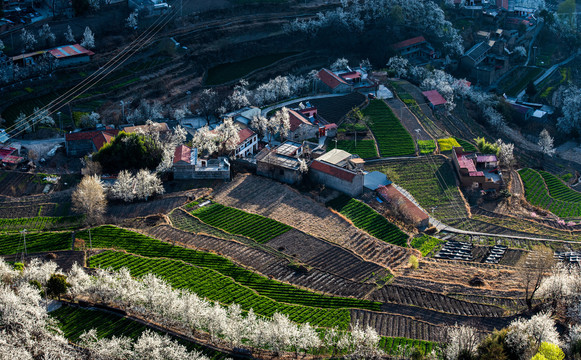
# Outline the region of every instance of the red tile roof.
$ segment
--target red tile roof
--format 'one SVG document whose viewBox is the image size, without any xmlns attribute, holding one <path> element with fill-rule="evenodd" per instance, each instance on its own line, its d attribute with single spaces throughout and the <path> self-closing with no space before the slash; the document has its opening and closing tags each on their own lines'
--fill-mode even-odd
<svg viewBox="0 0 581 360">
<path fill-rule="evenodd" d="M 51 54 L 56 58 L 59 59 L 76 56 L 85 55 L 91 56 L 95 54 L 91 51 L 86 49 L 78 44 L 73 45 L 69 45 L 55 48 L 48 51 Z"/>
<path fill-rule="evenodd" d="M 68 141 L 91 140 L 95 137 L 100 135 L 102 133 L 106 133 L 111 136 L 116 136 L 119 132 L 119 130 L 113 129 L 109 129 L 102 131 L 98 130 L 90 131 L 85 131 L 65 134 L 65 140 Z"/>
<path fill-rule="evenodd" d="M 319 160 L 314 160 L 311 164 L 311 169 L 322 172 L 342 180 L 352 182 L 356 174 L 354 172 L 338 167 L 318 161 Z"/>
<path fill-rule="evenodd" d="M 429 218 L 429 215 L 427 214 L 421 209 L 412 202 L 395 187 L 391 184 L 387 185 L 378 187 L 376 190 L 380 196 L 385 200 L 389 202 L 394 201 L 397 203 L 401 203 L 405 212 L 413 218 L 421 221 Z"/>
<path fill-rule="evenodd" d="M 490 155 L 477 155 L 477 161 L 478 163 L 489 162 L 495 162 L 497 161 L 497 157 L 494 155 Z"/>
<path fill-rule="evenodd" d="M 352 71 L 350 72 L 341 74 L 340 77 L 344 79 L 354 79 L 362 77 L 360 76 L 362 75 L 358 72 L 356 71 Z"/>
<path fill-rule="evenodd" d="M 104 145 L 110 142 L 114 137 L 115 136 L 105 132 L 101 132 L 96 136 L 92 139 L 93 142 L 97 151 L 101 149 Z"/>
<path fill-rule="evenodd" d="M 7 155 L 9 156 L 5 156 L 2 160 L 2 162 L 12 164 L 17 164 L 23 161 L 24 159 L 21 157 L 16 156 L 12 155 Z"/>
<path fill-rule="evenodd" d="M 10 147 L 3 147 L 1 148 L 0 149 L 0 159 L 2 159 L 5 157 L 10 155 L 16 151 L 16 148 Z"/>
<path fill-rule="evenodd" d="M 295 131 L 301 124 L 305 124 L 312 125 L 310 121 L 309 121 L 301 114 L 294 110 L 290 109 L 288 110 L 289 114 L 290 130 Z"/>
<path fill-rule="evenodd" d="M 393 49 L 397 50 L 413 45 L 421 43 L 426 41 L 424 37 L 423 36 L 420 36 L 402 41 L 391 45 Z"/>
<path fill-rule="evenodd" d="M 255 133 L 251 129 L 247 128 L 239 130 L 238 134 L 239 136 L 239 140 L 238 145 L 239 145 L 249 138 L 253 136 Z"/>
<path fill-rule="evenodd" d="M 184 145 L 181 145 L 175 148 L 174 158 L 173 162 L 174 164 L 178 162 L 183 161 L 189 163 L 190 163 L 191 152 L 190 148 Z"/>
<path fill-rule="evenodd" d="M 469 172 L 469 176 L 472 177 L 483 177 L 484 175 L 485 174 L 481 171 L 472 171 L 474 172 Z"/>
<path fill-rule="evenodd" d="M 467 159 L 463 154 L 457 154 L 457 157 L 460 168 L 465 169 L 469 172 L 476 172 L 476 168 L 474 163 L 471 159 Z"/>
<path fill-rule="evenodd" d="M 436 106 L 446 104 L 447 102 L 437 90 L 432 90 L 428 91 L 421 92 L 428 100 L 433 106 Z"/>
<path fill-rule="evenodd" d="M 336 129 L 338 128 L 337 124 L 333 123 L 329 124 L 328 124 L 324 126 L 324 128 L 329 130 L 330 129 Z"/>
<path fill-rule="evenodd" d="M 334 89 L 340 85 L 341 84 L 347 84 L 344 80 L 335 74 L 331 71 L 327 69 L 324 68 L 319 71 L 317 75 L 320 80 L 332 89 Z"/>
</svg>

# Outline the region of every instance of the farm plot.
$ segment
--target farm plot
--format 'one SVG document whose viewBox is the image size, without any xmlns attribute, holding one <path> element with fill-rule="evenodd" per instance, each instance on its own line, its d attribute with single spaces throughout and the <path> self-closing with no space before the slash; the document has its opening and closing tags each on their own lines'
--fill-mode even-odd
<svg viewBox="0 0 581 360">
<path fill-rule="evenodd" d="M 384 101 L 380 100 L 372 100 L 368 106 L 363 111 L 364 115 L 369 117 L 370 124 L 370 128 L 374 135 L 378 145 L 381 157 L 412 155 L 415 153 L 415 146 L 412 137 L 402 125 L 398 119 Z"/>
<path fill-rule="evenodd" d="M 379 239 L 398 246 L 406 247 L 408 236 L 393 224 L 388 221 L 381 215 L 367 205 L 346 195 L 341 195 L 326 205 L 338 211 L 352 221 L 354 225 L 374 236 Z"/>
<path fill-rule="evenodd" d="M 436 343 L 422 340 L 416 340 L 398 337 L 393 338 L 391 337 L 382 337 L 379 343 L 379 348 L 386 352 L 387 354 L 392 355 L 398 356 L 406 354 L 410 354 L 414 352 L 413 348 L 414 349 L 418 349 L 422 354 L 428 354 L 432 352 L 432 350 L 436 349 L 437 345 Z"/>
<path fill-rule="evenodd" d="M 291 227 L 279 222 L 259 215 L 248 213 L 243 211 L 218 204 L 213 204 L 195 209 L 191 213 L 202 221 L 210 225 L 221 229 L 231 233 L 249 237 L 259 243 L 264 243 L 279 235 L 291 229 Z"/>
<path fill-rule="evenodd" d="M 409 254 L 406 249 L 392 245 L 366 234 L 351 224 L 346 220 L 321 204 L 297 192 L 289 187 L 265 178 L 249 175 L 238 175 L 232 182 L 223 185 L 215 194 L 214 198 L 220 203 L 272 218 L 313 236 L 335 243 L 355 253 L 365 260 L 386 267 L 395 267 L 404 264 Z"/>
<path fill-rule="evenodd" d="M 381 276 L 387 271 L 377 264 L 365 261 L 348 251 L 338 246 L 293 229 L 275 238 L 267 243 L 267 245 L 292 257 L 306 264 L 305 265 L 355 281 L 362 282 L 376 275 Z"/>
<path fill-rule="evenodd" d="M 361 310 L 352 310 L 351 313 L 352 324 L 358 323 L 362 327 L 370 326 L 376 330 L 379 334 L 390 337 L 401 337 L 426 340 L 429 341 L 441 341 L 442 327 L 423 321 L 419 321 L 411 317 L 384 313 L 377 313 Z"/>
<path fill-rule="evenodd" d="M 335 261 L 331 258 L 328 263 L 323 261 L 317 262 L 313 260 L 309 264 L 309 269 L 301 269 L 285 260 L 279 255 L 264 251 L 255 247 L 250 247 L 237 242 L 206 236 L 195 235 L 167 226 L 158 226 L 147 231 L 151 236 L 169 242 L 179 239 L 180 243 L 205 251 L 209 251 L 220 254 L 244 266 L 252 268 L 265 276 L 295 285 L 338 296 L 352 296 L 356 297 L 369 292 L 375 287 L 375 283 L 361 282 L 369 277 L 370 263 L 366 263 L 366 266 L 358 262 Z M 281 239 L 289 241 L 284 245 L 293 248 L 288 244 L 304 238 L 292 239 L 292 230 L 272 240 L 269 244 Z M 339 274 L 331 272 L 335 268 L 339 269 Z"/>
<path fill-rule="evenodd" d="M 35 174 L 10 171 L 0 171 L 0 195 L 16 197 L 33 194 L 41 194 L 46 184 L 40 182 Z"/>
<path fill-rule="evenodd" d="M 58 309 L 50 313 L 51 317 L 57 320 L 59 328 L 63 331 L 63 335 L 70 341 L 74 343 L 78 342 L 82 334 L 92 329 L 96 330 L 98 338 L 127 337 L 135 339 L 148 329 L 146 325 L 111 312 L 107 312 L 95 309 L 85 309 L 77 307 L 63 305 Z M 194 350 L 202 352 L 206 356 L 213 360 L 219 360 L 229 358 L 224 354 L 195 343 L 186 341 L 170 336 L 174 340 L 185 346 L 190 351 Z M 163 333 L 153 330 L 151 330 L 159 333 Z"/>
<path fill-rule="evenodd" d="M 378 156 L 374 140 L 370 139 L 361 139 L 356 142 L 353 140 L 338 140 L 336 143 L 336 148 L 347 151 L 352 154 L 355 154 L 364 159 L 374 158 Z"/>
<path fill-rule="evenodd" d="M 188 232 L 213 236 L 223 239 L 239 241 L 245 243 L 252 240 L 247 238 L 232 234 L 209 225 L 203 222 L 196 217 L 179 208 L 178 208 L 169 213 L 168 215 L 173 226 L 177 228 Z"/>
<path fill-rule="evenodd" d="M 346 303 L 340 298 L 336 299 L 319 295 L 317 299 L 305 297 L 302 291 L 297 289 L 296 293 L 287 293 L 285 288 L 270 288 L 266 286 L 262 290 L 271 296 L 261 295 L 249 288 L 211 269 L 204 269 L 173 260 L 144 258 L 119 252 L 108 251 L 89 258 L 89 264 L 93 267 L 110 268 L 117 270 L 124 267 L 130 270 L 132 276 L 139 277 L 150 273 L 156 275 L 169 282 L 174 288 L 187 289 L 209 300 L 226 304 L 237 303 L 245 310 L 253 309 L 258 314 L 270 317 L 276 312 L 288 315 L 291 320 L 300 323 L 309 322 L 316 326 L 327 327 L 338 326 L 343 329 L 348 328 L 349 314 L 347 310 L 341 309 Z M 272 299 L 272 296 L 283 299 L 286 303 Z M 355 302 L 355 299 L 345 299 L 349 302 Z M 309 303 L 310 307 L 303 304 Z M 317 307 L 312 305 L 322 305 Z"/>
<path fill-rule="evenodd" d="M 451 298 L 443 294 L 418 289 L 399 285 L 388 285 L 373 292 L 368 298 L 378 301 L 384 302 L 383 312 L 392 312 L 392 308 L 397 305 L 406 305 L 412 307 L 408 308 L 402 306 L 396 313 L 404 315 L 416 316 L 416 318 L 430 321 L 430 313 L 422 314 L 418 313 L 418 308 L 426 309 L 439 312 L 464 316 L 497 317 L 501 317 L 505 311 L 502 308 L 494 306 L 490 306 Z M 423 318 L 419 315 L 427 315 Z M 443 318 L 446 315 L 442 314 Z"/>
<path fill-rule="evenodd" d="M 465 152 L 477 152 L 478 150 L 475 145 L 465 140 L 458 138 L 454 138 L 457 142 L 463 148 Z"/>
<path fill-rule="evenodd" d="M 317 107 L 317 114 L 329 123 L 334 123 L 339 124 L 346 114 L 350 112 L 354 107 L 358 107 L 365 103 L 366 99 L 366 96 L 358 92 L 353 92 L 349 94 L 341 96 L 313 99 L 308 102 Z M 293 108 L 298 107 L 300 102 L 296 102 L 286 107 Z"/>
<path fill-rule="evenodd" d="M 461 146 L 455 138 L 446 138 L 442 139 L 438 139 L 438 141 L 440 152 L 446 152 L 450 151 L 454 148 L 452 147 L 457 147 Z"/>
<path fill-rule="evenodd" d="M 574 218 L 581 217 L 581 201 L 578 200 L 581 195 L 573 190 L 566 187 L 559 179 L 548 173 L 544 172 L 541 173 L 529 168 L 518 170 L 524 185 L 526 199 L 532 204 L 548 210 L 559 217 L 566 218 Z M 556 197 L 553 197 L 551 191 L 553 191 Z"/>
<path fill-rule="evenodd" d="M 418 140 L 418 145 L 420 153 L 421 154 L 433 154 L 436 149 L 436 145 L 434 140 Z"/>
<path fill-rule="evenodd" d="M 221 64 L 209 69 L 205 81 L 205 85 L 218 85 L 232 81 L 245 76 L 253 71 L 272 64 L 287 57 L 298 54 L 295 52 L 288 52 L 286 53 L 263 55 L 254 57 L 240 61 L 231 63 Z"/>
<path fill-rule="evenodd" d="M 367 170 L 372 171 L 376 170 L 387 174 L 388 178 L 408 191 L 419 203 L 423 208 L 431 212 L 438 219 L 463 218 L 467 217 L 467 212 L 464 201 L 456 184 L 455 174 L 452 168 L 443 156 L 424 156 L 416 159 L 387 160 L 379 162 L 367 167 Z"/>
<path fill-rule="evenodd" d="M 252 289 L 261 295 L 269 297 L 278 301 L 290 301 L 302 304 L 303 301 L 309 304 L 324 302 L 328 302 L 328 307 L 334 308 L 338 307 L 377 308 L 378 304 L 371 303 L 363 300 L 325 296 L 304 290 L 266 278 L 236 265 L 226 258 L 213 254 L 171 245 L 147 236 L 110 226 L 103 226 L 92 230 L 93 246 L 97 248 L 111 248 L 114 243 L 118 249 L 122 249 L 134 254 L 147 257 L 161 257 L 174 260 L 181 260 L 195 266 L 216 272 L 226 277 L 231 278 L 238 283 Z M 122 241 L 115 241 L 115 239 L 122 239 Z M 319 307 L 326 307 L 326 305 L 319 305 Z"/>
<path fill-rule="evenodd" d="M 22 218 L 14 218 L 8 219 L 4 218 L 0 218 L 0 232 L 14 232 L 26 229 L 29 231 L 37 231 L 61 229 L 61 230 L 74 228 L 80 225 L 79 224 L 82 217 L 74 216 L 68 217 L 44 217 Z"/>
<path fill-rule="evenodd" d="M 26 235 L 26 249 L 28 253 L 45 252 L 49 251 L 66 250 L 71 248 L 71 232 L 52 233 L 46 232 L 44 233 L 32 233 Z M 23 252 L 24 248 L 23 239 L 22 235 L 18 234 L 14 234 L 10 235 L 0 235 L 0 255 L 7 255 Z"/>
<path fill-rule="evenodd" d="M 446 242 L 442 240 L 425 234 L 421 235 L 412 239 L 410 245 L 414 248 L 419 250 L 424 257 L 431 253 L 437 247 Z"/>
</svg>

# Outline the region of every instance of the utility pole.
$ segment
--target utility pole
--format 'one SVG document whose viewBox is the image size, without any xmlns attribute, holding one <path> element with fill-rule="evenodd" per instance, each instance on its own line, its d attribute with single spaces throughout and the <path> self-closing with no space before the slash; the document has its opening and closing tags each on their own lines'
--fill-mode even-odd
<svg viewBox="0 0 581 360">
<path fill-rule="evenodd" d="M 121 99 L 120 104 L 122 107 L 122 121 L 124 124 L 125 120 L 124 107 L 124 101 L 122 100 Z"/>
<path fill-rule="evenodd" d="M 60 127 L 61 133 L 63 130 L 63 125 L 61 116 L 62 114 L 60 110 L 57 114 L 58 114 Z"/>
<path fill-rule="evenodd" d="M 23 245 L 24 243 L 23 251 L 21 259 L 21 262 L 24 263 L 24 258 L 26 254 L 27 250 L 26 249 L 26 234 L 27 230 L 25 229 L 24 229 L 19 232 L 23 235 Z"/>
</svg>

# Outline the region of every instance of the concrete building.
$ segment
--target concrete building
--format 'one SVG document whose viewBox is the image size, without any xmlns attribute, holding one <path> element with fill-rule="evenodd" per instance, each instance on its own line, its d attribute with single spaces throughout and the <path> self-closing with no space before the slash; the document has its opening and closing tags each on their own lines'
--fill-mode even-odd
<svg viewBox="0 0 581 360">
<path fill-rule="evenodd" d="M 313 181 L 324 185 L 328 187 L 345 193 L 353 197 L 359 196 L 363 191 L 364 181 L 363 160 L 342 150 L 334 149 L 312 161 L 310 165 L 310 176 Z"/>
<path fill-rule="evenodd" d="M 316 121 L 314 117 L 316 114 L 316 108 L 314 114 L 312 114 L 303 110 L 296 110 L 288 109 L 289 114 L 290 130 L 288 137 L 290 140 L 299 142 L 307 139 L 316 138 L 319 136 L 319 126 Z"/>
<path fill-rule="evenodd" d="M 468 50 L 461 59 L 461 67 L 470 72 L 470 77 L 478 83 L 484 85 L 489 85 L 509 70 L 509 64 L 508 57 L 492 51 L 495 46 L 496 41 L 481 41 Z"/>
<path fill-rule="evenodd" d="M 66 67 L 89 62 L 91 57 L 95 53 L 77 44 L 69 45 L 61 46 L 47 51 L 54 57 L 54 58 L 58 60 L 57 66 L 62 67 Z"/>
<path fill-rule="evenodd" d="M 454 147 L 452 153 L 452 161 L 460 179 L 461 184 L 465 187 L 475 188 L 484 190 L 499 191 L 503 185 L 502 175 L 498 167 L 499 163 L 495 155 L 487 154 L 465 153 L 461 147 Z"/>
<path fill-rule="evenodd" d="M 239 141 L 237 147 L 234 151 L 234 156 L 237 158 L 244 158 L 254 154 L 258 149 L 258 135 L 253 131 L 249 128 L 245 128 L 238 131 Z"/>
<path fill-rule="evenodd" d="M 198 156 L 198 149 L 192 149 L 184 145 L 180 145 L 175 150 L 172 170 L 174 174 L 174 179 L 215 179 L 230 180 L 230 164 L 227 158 L 223 157 L 219 157 L 216 159 L 200 159 Z"/>
<path fill-rule="evenodd" d="M 274 149 L 265 148 L 256 155 L 257 165 L 257 174 L 266 177 L 280 181 L 292 185 L 302 181 L 302 174 L 300 170 L 300 163 L 299 159 L 303 152 L 303 147 L 301 143 L 290 141 L 286 141 Z"/>
</svg>

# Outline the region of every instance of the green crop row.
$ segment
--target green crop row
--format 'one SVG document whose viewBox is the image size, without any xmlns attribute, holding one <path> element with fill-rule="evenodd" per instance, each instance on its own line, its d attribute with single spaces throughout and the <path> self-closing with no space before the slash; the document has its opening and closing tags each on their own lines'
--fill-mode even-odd
<svg viewBox="0 0 581 360">
<path fill-rule="evenodd" d="M 465 140 L 458 138 L 454 138 L 457 142 L 463 148 L 465 152 L 477 152 L 478 150 L 475 145 Z"/>
<path fill-rule="evenodd" d="M 574 202 L 581 202 L 581 193 L 578 192 L 570 188 L 566 185 L 557 177 L 545 171 L 541 170 L 537 172 L 542 176 L 546 183 L 550 194 L 554 198 L 560 200 Z"/>
<path fill-rule="evenodd" d="M 66 250 L 71 249 L 72 238 L 71 237 L 71 232 L 53 233 L 44 232 L 46 233 L 34 233 L 26 234 L 26 247 L 27 253 L 45 252 L 49 251 Z M 24 248 L 24 237 L 20 234 L 11 234 L 9 235 L 0 235 L 0 254 L 3 255 L 14 254 L 23 252 Z"/>
<path fill-rule="evenodd" d="M 0 219 L 0 231 L 5 232 L 12 232 L 19 231 L 26 228 L 29 231 L 39 231 L 58 228 L 61 229 L 73 228 L 77 226 L 81 218 L 77 216 L 66 216 L 64 217 L 43 217 L 21 218 L 12 218 L 8 219 L 4 218 Z"/>
<path fill-rule="evenodd" d="M 327 307 L 341 305 L 333 302 L 333 298 L 320 295 L 316 301 L 300 295 L 304 291 L 298 290 L 294 293 L 287 293 L 284 289 L 264 288 L 257 292 L 211 269 L 205 269 L 189 265 L 179 261 L 164 259 L 150 259 L 113 251 L 107 251 L 90 258 L 89 262 L 90 266 L 94 267 L 119 269 L 123 267 L 128 268 L 134 277 L 139 277 L 149 273 L 154 274 L 166 280 L 173 288 L 187 289 L 209 300 L 227 304 L 235 303 L 240 305 L 242 309 L 247 310 L 253 309 L 257 314 L 270 317 L 276 312 L 288 315 L 290 320 L 299 323 L 309 322 L 313 325 L 321 327 L 332 327 L 337 326 L 342 329 L 347 329 L 349 325 L 350 315 L 347 309 Z M 322 305 L 319 307 L 296 303 L 308 303 L 314 305 Z M 271 297 L 276 297 L 287 302 L 276 301 Z M 264 292 L 271 296 L 260 295 Z M 338 298 L 339 303 L 344 299 Z"/>
<path fill-rule="evenodd" d="M 364 159 L 373 158 L 378 157 L 377 152 L 374 140 L 369 139 L 361 140 L 357 140 L 356 145 L 354 140 L 337 140 L 336 147 L 339 149 L 344 150 L 352 154 L 355 154 Z"/>
<path fill-rule="evenodd" d="M 266 278 L 253 272 L 237 266 L 229 260 L 215 254 L 207 253 L 172 245 L 134 232 L 111 226 L 103 226 L 91 230 L 93 247 L 98 248 L 112 248 L 125 250 L 131 253 L 147 257 L 180 260 L 198 267 L 213 270 L 223 275 L 231 278 L 238 283 L 252 289 L 262 295 L 281 302 L 292 302 L 298 304 L 308 305 L 316 303 L 318 307 L 335 308 L 359 308 L 373 310 L 379 310 L 379 303 L 366 300 L 329 296 L 319 294 Z M 88 234 L 84 232 L 77 235 L 88 240 Z"/>
<path fill-rule="evenodd" d="M 370 127 L 374 135 L 378 145 L 381 157 L 412 155 L 416 152 L 414 142 L 410 134 L 402 125 L 397 117 L 393 113 L 383 100 L 371 100 L 369 105 L 363 111 L 365 116 L 369 117 Z"/>
<path fill-rule="evenodd" d="M 435 248 L 441 244 L 446 242 L 442 240 L 425 234 L 421 235 L 421 236 L 413 238 L 410 243 L 413 248 L 417 249 L 421 252 L 422 256 L 427 256 Z"/>
<path fill-rule="evenodd" d="M 408 236 L 396 226 L 390 222 L 384 217 L 367 205 L 359 201 L 344 195 L 339 196 L 326 204 L 338 211 L 352 221 L 355 226 L 365 231 L 383 241 L 400 246 L 406 247 Z"/>
<path fill-rule="evenodd" d="M 562 189 L 566 187 L 559 179 L 548 173 L 534 170 L 526 168 L 519 170 L 519 174 L 523 182 L 525 190 L 525 194 L 527 201 L 534 205 L 545 209 L 562 218 L 576 218 L 581 216 L 581 202 L 577 201 L 568 201 L 562 200 L 569 198 L 576 199 L 577 193 L 570 189 Z M 554 198 L 550 192 L 551 188 L 559 198 Z"/>
<path fill-rule="evenodd" d="M 245 212 L 240 210 L 224 206 L 220 204 L 211 204 L 191 211 L 192 214 L 204 222 L 210 225 L 234 234 L 245 236 L 254 240 L 260 243 L 264 243 L 292 229 L 290 226 L 262 216 Z"/>
<path fill-rule="evenodd" d="M 422 340 L 417 340 L 405 338 L 397 337 L 393 338 L 389 337 L 382 337 L 379 344 L 379 348 L 383 350 L 390 355 L 397 355 L 408 356 L 412 353 L 411 349 L 416 348 L 425 354 L 429 354 L 433 350 L 436 348 L 436 343 L 431 342 Z"/>
<path fill-rule="evenodd" d="M 92 329 L 96 330 L 98 338 L 108 338 L 125 336 L 136 340 L 148 327 L 145 325 L 113 313 L 92 309 L 86 309 L 63 305 L 58 309 L 51 312 L 50 315 L 58 321 L 58 325 L 67 339 L 74 343 L 78 342 L 82 334 Z M 189 342 L 170 336 L 175 341 L 183 345 L 190 351 L 195 350 L 201 352 L 212 360 L 219 360 L 228 358 L 226 354 L 207 348 L 195 343 Z"/>
<path fill-rule="evenodd" d="M 418 140 L 418 146 L 421 154 L 431 154 L 435 151 L 436 147 L 435 141 L 433 140 Z"/>
</svg>

